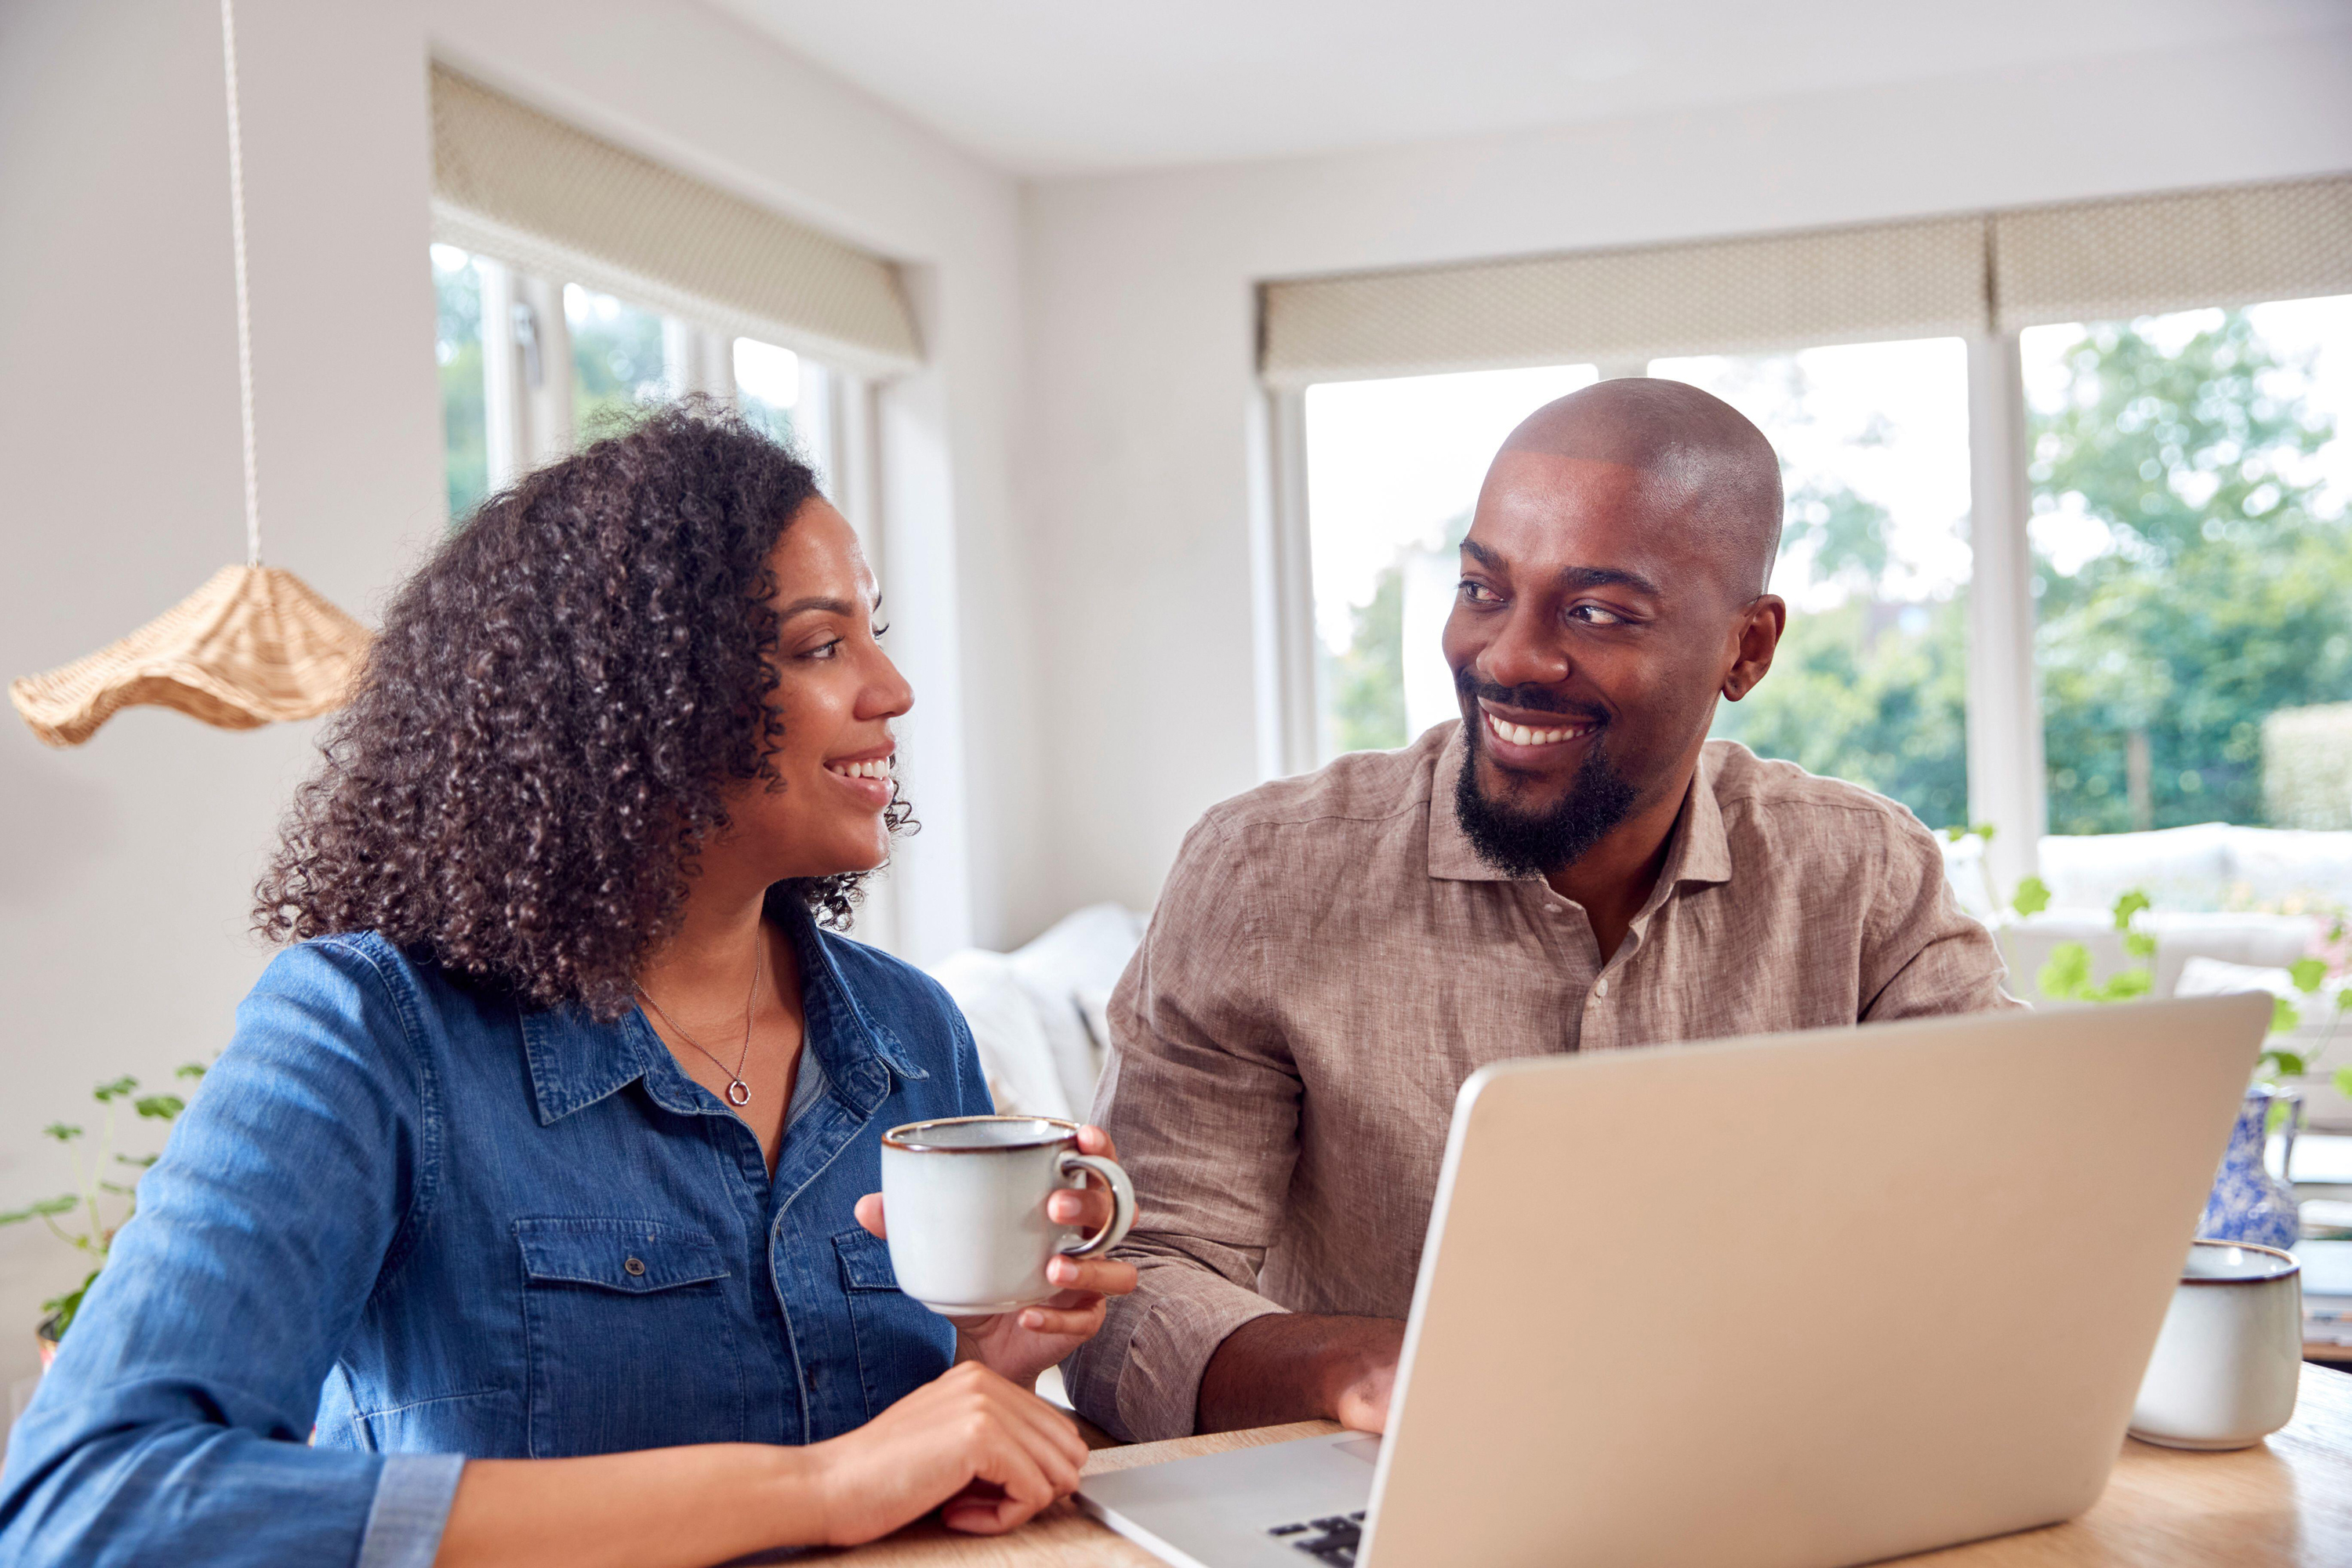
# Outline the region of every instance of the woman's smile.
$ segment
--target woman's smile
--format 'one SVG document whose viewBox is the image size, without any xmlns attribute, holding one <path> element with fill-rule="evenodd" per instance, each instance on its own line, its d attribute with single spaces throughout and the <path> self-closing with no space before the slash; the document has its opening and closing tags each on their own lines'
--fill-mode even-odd
<svg viewBox="0 0 2352 1568">
<path fill-rule="evenodd" d="M 824 764 L 824 770 L 877 813 L 887 808 L 897 791 L 895 773 L 895 742 L 886 742 L 883 746 L 853 755 L 829 759 Z"/>
</svg>

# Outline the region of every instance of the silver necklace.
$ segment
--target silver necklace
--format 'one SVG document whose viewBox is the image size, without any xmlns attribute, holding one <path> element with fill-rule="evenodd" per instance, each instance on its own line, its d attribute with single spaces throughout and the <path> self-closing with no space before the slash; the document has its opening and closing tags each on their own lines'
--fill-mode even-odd
<svg viewBox="0 0 2352 1568">
<path fill-rule="evenodd" d="M 633 988 L 677 1036 L 730 1076 L 725 1096 L 738 1109 L 749 1104 L 751 1094 L 742 1077 L 743 1067 L 747 1064 L 754 1006 L 760 980 L 764 973 L 765 943 L 763 931 L 755 941 L 755 967 L 745 1006 L 743 1047 L 737 1065 L 732 1069 L 677 1025 L 641 984 L 633 981 Z"/>
</svg>

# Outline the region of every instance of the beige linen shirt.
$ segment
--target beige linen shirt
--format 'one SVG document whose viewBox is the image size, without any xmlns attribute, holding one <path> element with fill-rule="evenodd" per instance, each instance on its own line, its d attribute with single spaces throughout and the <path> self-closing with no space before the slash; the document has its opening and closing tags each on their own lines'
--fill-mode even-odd
<svg viewBox="0 0 2352 1568">
<path fill-rule="evenodd" d="M 1076 1408 L 1119 1436 L 1146 1441 L 1191 1432 L 1202 1369 L 1220 1342 L 1244 1321 L 1275 1311 L 1405 1317 L 1456 1093 L 1473 1071 L 1495 1060 L 2012 1006 L 1993 939 L 1950 896 L 1937 840 L 1906 809 L 1881 796 L 1716 741 L 1706 745 L 1654 890 L 1606 964 L 1583 910 L 1537 878 L 1509 879 L 1475 857 L 1453 805 L 1464 747 L 1454 721 L 1400 752 L 1349 754 L 1313 774 L 1269 784 L 1211 810 L 1186 838 L 1145 938 L 1109 1005 L 1114 1050 L 1092 1114 L 1114 1137 L 1143 1209 L 1120 1254 L 1139 1265 L 1142 1281 L 1066 1366 Z"/>
</svg>

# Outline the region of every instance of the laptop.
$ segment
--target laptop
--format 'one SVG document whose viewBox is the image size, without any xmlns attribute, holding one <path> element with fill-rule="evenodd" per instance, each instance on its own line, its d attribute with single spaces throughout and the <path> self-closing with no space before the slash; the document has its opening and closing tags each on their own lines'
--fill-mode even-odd
<svg viewBox="0 0 2352 1568">
<path fill-rule="evenodd" d="M 1087 1479 L 1080 1506 L 1167 1562 L 1191 1568 L 1667 1563 L 1691 1568 L 1837 1568 L 2058 1521 L 2084 1510 L 2102 1491 L 2272 1012 L 2268 996 L 2238 995 L 2058 1012 L 2011 1013 L 1507 1063 L 1482 1068 L 1461 1089 L 1423 1250 L 1385 1437 L 1343 1433 L 1131 1468 Z"/>
</svg>

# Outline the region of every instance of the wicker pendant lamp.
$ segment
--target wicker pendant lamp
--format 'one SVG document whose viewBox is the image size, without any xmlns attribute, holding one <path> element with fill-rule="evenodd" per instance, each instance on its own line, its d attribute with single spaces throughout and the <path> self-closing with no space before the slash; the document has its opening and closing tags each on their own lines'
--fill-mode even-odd
<svg viewBox="0 0 2352 1568">
<path fill-rule="evenodd" d="M 144 704 L 173 708 L 217 727 L 239 730 L 315 716 L 341 704 L 369 644 L 368 631 L 290 573 L 261 564 L 247 257 L 233 0 L 222 0 L 236 293 L 247 549 L 246 563 L 224 567 L 188 598 L 119 641 L 59 668 L 12 681 L 9 698 L 37 736 L 52 746 L 79 745 L 123 707 Z"/>
</svg>

